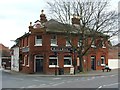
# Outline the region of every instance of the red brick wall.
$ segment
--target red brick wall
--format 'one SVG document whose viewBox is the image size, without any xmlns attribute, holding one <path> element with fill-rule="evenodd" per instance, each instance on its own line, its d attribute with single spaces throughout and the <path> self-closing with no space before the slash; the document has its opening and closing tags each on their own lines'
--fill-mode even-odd
<svg viewBox="0 0 120 90">
<path fill-rule="evenodd" d="M 53 73 L 55 72 L 55 68 L 49 68 L 49 57 L 50 55 L 54 55 L 54 54 L 51 50 L 50 42 L 51 34 L 43 32 L 36 32 L 38 33 L 32 32 L 28 39 L 29 41 L 29 50 L 30 48 L 29 52 L 25 53 L 20 52 L 24 55 L 23 56 L 27 54 L 30 55 L 30 65 L 29 67 L 25 66 L 22 67 L 22 72 L 30 73 L 34 72 L 34 56 L 38 54 L 45 56 L 44 57 L 44 65 L 43 72 L 46 73 Z M 84 70 L 91 70 L 91 56 L 94 55 L 96 56 L 96 70 L 100 70 L 101 68 L 102 67 L 97 65 L 98 59 L 101 63 L 100 59 L 101 61 L 101 56 L 105 56 L 106 58 L 106 63 L 108 63 L 108 55 L 107 55 L 108 53 L 107 48 L 95 50 L 91 48 L 89 53 L 84 59 L 86 60 L 84 64 Z M 58 56 L 59 68 L 63 68 L 64 62 L 64 55 L 71 55 L 71 53 L 62 52 L 58 52 Z M 66 43 L 66 40 L 63 34 L 59 34 L 57 35 L 58 47 L 65 47 Z M 42 35 L 43 41 L 42 45 L 44 46 L 34 46 L 35 41 L 35 37 L 36 33 L 38 35 Z M 73 44 L 76 45 L 77 45 L 77 37 L 74 37 L 73 40 Z M 64 67 L 64 72 L 69 72 L 70 68 L 68 68 Z M 28 37 L 24 38 L 24 43 L 25 41 L 24 45 L 27 46 L 27 38 Z M 22 40 L 21 38 L 21 42 L 22 44 Z"/>
</svg>

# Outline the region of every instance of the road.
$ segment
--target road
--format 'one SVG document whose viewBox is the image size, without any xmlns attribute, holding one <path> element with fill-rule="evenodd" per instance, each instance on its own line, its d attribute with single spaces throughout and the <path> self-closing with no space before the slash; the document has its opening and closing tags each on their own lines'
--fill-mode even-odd
<svg viewBox="0 0 120 90">
<path fill-rule="evenodd" d="M 43 77 L 39 76 L 33 76 L 17 74 L 18 75 L 5 72 L 2 72 L 2 78 L 0 78 L 2 82 L 2 88 L 96 88 L 96 90 L 100 90 L 102 88 L 118 88 L 119 85 L 120 87 L 120 82 L 118 82 L 118 74 L 107 75 L 95 76 L 83 77 L 75 76 L 71 77 L 61 76 L 53 76 L 49 77 L 47 76 Z"/>
</svg>

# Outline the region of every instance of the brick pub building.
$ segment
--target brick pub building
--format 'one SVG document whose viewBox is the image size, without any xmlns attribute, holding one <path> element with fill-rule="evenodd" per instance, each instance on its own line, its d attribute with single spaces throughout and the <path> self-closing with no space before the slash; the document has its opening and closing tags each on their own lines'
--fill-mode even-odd
<svg viewBox="0 0 120 90">
<path fill-rule="evenodd" d="M 66 39 L 66 33 L 64 32 L 64 28 L 62 24 L 52 19 L 48 21 L 46 18 L 46 15 L 42 13 L 40 16 L 40 20 L 37 20 L 32 26 L 32 22 L 30 22 L 29 31 L 29 32 L 20 37 L 15 40 L 17 40 L 19 45 L 20 51 L 19 59 L 21 63 L 20 64 L 20 70 L 21 72 L 30 73 L 37 73 L 54 74 L 56 69 L 58 72 L 61 67 L 64 71 L 64 73 L 68 73 L 70 72 L 70 68 L 74 66 L 73 65 L 74 60 L 76 60 L 77 63 L 75 67 L 77 71 L 77 66 L 79 66 L 79 62 L 78 57 L 76 53 L 74 54 L 70 52 L 70 45 Z M 90 50 L 92 52 L 88 54 L 88 55 L 84 57 L 84 70 L 100 70 L 102 64 L 108 63 L 108 53 L 107 42 L 105 42 L 105 46 L 100 48 L 99 49 L 95 51 L 93 46 Z M 71 43 L 74 45 L 78 45 L 78 39 L 76 34 L 71 40 Z M 75 57 L 76 59 L 74 59 Z"/>
</svg>

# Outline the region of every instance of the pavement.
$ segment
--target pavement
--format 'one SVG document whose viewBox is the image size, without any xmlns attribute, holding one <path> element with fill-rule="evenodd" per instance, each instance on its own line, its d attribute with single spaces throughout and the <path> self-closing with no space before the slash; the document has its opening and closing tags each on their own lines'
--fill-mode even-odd
<svg viewBox="0 0 120 90">
<path fill-rule="evenodd" d="M 33 76 L 43 76 L 41 77 L 49 76 L 47 77 L 54 76 L 64 76 L 68 77 L 75 76 L 87 77 L 94 76 L 99 76 L 112 75 L 118 74 L 119 71 L 120 73 L 120 69 L 113 69 L 109 72 L 105 71 L 104 72 L 101 70 L 94 70 L 85 72 L 77 73 L 74 75 L 67 74 L 61 75 L 53 75 L 55 74 L 49 75 L 39 73 L 31 74 L 27 74 L 23 73 L 10 70 L 0 69 L 2 72 L 6 72 L 11 74 L 20 75 Z"/>
</svg>

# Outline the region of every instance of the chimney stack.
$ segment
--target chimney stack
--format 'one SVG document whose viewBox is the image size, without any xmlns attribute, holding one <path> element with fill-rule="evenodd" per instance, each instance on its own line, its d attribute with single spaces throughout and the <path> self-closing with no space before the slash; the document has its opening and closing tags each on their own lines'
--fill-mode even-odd
<svg viewBox="0 0 120 90">
<path fill-rule="evenodd" d="M 43 14 L 44 10 L 41 10 L 40 21 L 41 23 L 45 23 L 47 21 L 46 16 L 47 15 Z"/>
<path fill-rule="evenodd" d="M 73 14 L 72 23 L 74 25 L 80 25 L 80 17 L 79 19 L 76 15 L 75 17 L 75 14 Z"/>
</svg>

